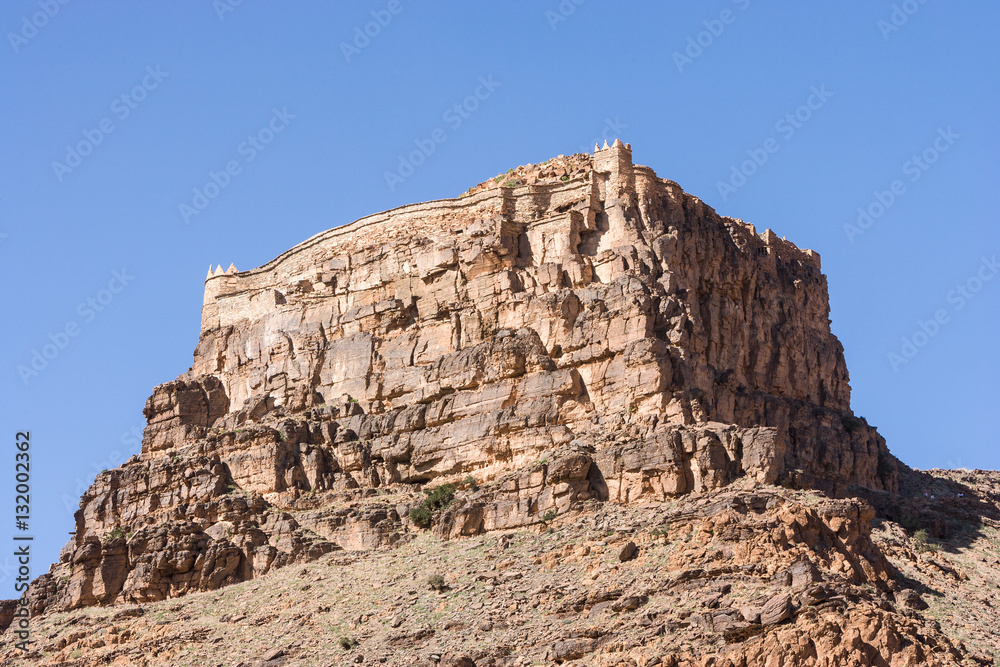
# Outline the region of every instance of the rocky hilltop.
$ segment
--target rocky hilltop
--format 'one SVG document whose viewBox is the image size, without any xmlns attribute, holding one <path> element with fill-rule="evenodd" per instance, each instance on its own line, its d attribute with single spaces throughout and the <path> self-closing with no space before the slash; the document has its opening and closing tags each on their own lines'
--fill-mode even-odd
<svg viewBox="0 0 1000 667">
<path fill-rule="evenodd" d="M 257 608 L 287 596 L 255 587 L 309 573 L 302 590 L 352 586 L 338 576 L 390 588 L 416 553 L 450 573 L 434 586 L 443 600 L 451 589 L 480 592 L 451 611 L 471 617 L 452 626 L 477 630 L 444 645 L 435 620 L 404 626 L 404 597 L 354 603 L 340 598 L 305 613 L 350 618 L 357 635 L 339 649 L 397 664 L 513 665 L 542 660 L 608 665 L 991 664 L 918 611 L 924 600 L 893 558 L 917 558 L 913 540 L 961 538 L 967 548 L 996 526 L 996 487 L 991 477 L 945 481 L 912 471 L 892 457 L 876 430 L 851 412 L 849 379 L 841 345 L 830 331 L 828 296 L 818 254 L 737 219 L 726 218 L 632 159 L 631 147 L 618 141 L 595 151 L 510 170 L 456 198 L 401 207 L 318 234 L 254 271 L 209 269 L 194 365 L 148 398 L 142 453 L 100 475 L 81 500 L 74 538 L 30 591 L 32 612 L 53 623 L 53 642 L 35 655 L 59 663 L 208 664 L 169 648 L 145 612 L 187 595 L 175 612 L 218 589 L 258 591 Z M 537 628 L 503 615 L 488 623 L 523 639 L 477 647 L 483 596 L 501 596 L 504 609 L 547 615 Z M 92 621 L 78 607 L 125 606 L 97 645 L 67 626 Z M 268 664 L 340 664 L 281 649 L 256 660 Z M 928 505 L 925 489 L 947 482 L 948 506 Z M 357 569 L 360 554 L 379 568 L 377 577 Z M 164 642 L 134 648 L 146 632 Z M 973 632 L 963 638 L 982 648 L 991 644 Z M 872 526 L 897 526 L 878 540 Z M 504 587 L 523 578 L 530 589 Z"/>
</svg>

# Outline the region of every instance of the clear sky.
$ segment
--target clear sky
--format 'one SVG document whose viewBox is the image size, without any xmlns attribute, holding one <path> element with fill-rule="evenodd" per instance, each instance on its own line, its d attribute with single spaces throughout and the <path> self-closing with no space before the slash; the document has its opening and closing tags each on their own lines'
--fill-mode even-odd
<svg viewBox="0 0 1000 667">
<path fill-rule="evenodd" d="M 881 430 L 894 454 L 915 467 L 1000 468 L 997 427 L 1000 303 L 997 154 L 999 4 L 956 0 L 766 3 L 755 0 L 670 3 L 593 1 L 481 2 L 192 0 L 160 3 L 7 0 L 0 9 L 0 258 L 4 321 L 0 377 L 4 454 L 0 554 L 7 554 L 14 527 L 14 440 L 17 430 L 31 430 L 33 575 L 42 574 L 66 541 L 79 495 L 99 472 L 138 452 L 144 402 L 155 386 L 187 370 L 197 341 L 204 276 L 210 263 L 252 269 L 319 231 L 406 203 L 451 197 L 510 167 L 592 148 L 596 138 L 631 142 L 634 158 L 716 208 L 820 252 L 829 279 L 833 329 L 846 348 L 855 411 Z M 13 597 L 13 561 L 0 555 L 0 597 Z"/>
</svg>

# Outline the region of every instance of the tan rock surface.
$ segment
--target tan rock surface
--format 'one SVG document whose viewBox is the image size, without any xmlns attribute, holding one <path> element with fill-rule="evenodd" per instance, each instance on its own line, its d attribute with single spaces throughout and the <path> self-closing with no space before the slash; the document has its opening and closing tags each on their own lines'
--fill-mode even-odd
<svg viewBox="0 0 1000 667">
<path fill-rule="evenodd" d="M 257 578 L 212 591 L 192 592 L 178 599 L 51 612 L 33 620 L 37 652 L 24 658 L 7 645 L 0 654 L 0 664 L 89 667 L 104 664 L 221 667 L 260 665 L 321 666 L 351 664 L 500 667 L 558 663 L 607 666 L 841 666 L 992 665 L 1000 649 L 994 629 L 1000 570 L 981 561 L 996 557 L 1000 523 L 989 517 L 925 551 L 897 523 L 886 521 L 872 530 L 870 505 L 854 499 L 833 500 L 815 492 L 737 483 L 711 495 L 694 494 L 663 502 L 634 505 L 585 501 L 545 524 L 445 541 L 427 530 L 393 546 L 327 554 L 307 564 L 274 569 Z M 907 551 L 932 554 L 934 562 L 966 575 L 955 579 L 920 569 L 921 558 L 904 563 Z M 967 491 L 981 502 L 1000 486 L 1000 476 L 980 474 Z M 931 601 L 933 613 L 922 613 L 897 600 L 917 593 Z M 618 556 L 630 541 L 638 547 L 636 557 L 622 562 Z M 459 503 L 485 490 L 457 490 Z M 429 584 L 434 574 L 444 580 L 440 591 Z M 403 502 L 407 498 L 387 494 L 382 502 Z"/>
<path fill-rule="evenodd" d="M 492 567 L 480 594 L 501 590 L 507 615 L 473 614 L 490 596 L 448 608 L 447 589 L 464 576 L 451 568 L 438 606 L 456 616 L 450 629 L 440 616 L 406 623 L 408 589 L 354 610 L 351 628 L 394 618 L 375 645 L 383 657 L 436 640 L 445 629 L 473 633 L 422 657 L 446 665 L 517 665 L 521 659 L 587 662 L 594 665 L 821 664 L 956 664 L 970 653 L 920 617 L 923 595 L 899 584 L 899 562 L 912 562 L 912 578 L 946 575 L 967 583 L 972 575 L 941 556 L 903 551 L 921 525 L 944 540 L 960 507 L 970 526 L 966 549 L 995 513 L 996 502 L 973 493 L 952 508 L 929 505 L 915 490 L 930 482 L 895 460 L 874 428 L 853 415 L 842 347 L 830 331 L 827 290 L 818 255 L 736 219 L 726 218 L 632 159 L 630 146 L 613 147 L 511 170 L 455 199 L 405 206 L 318 234 L 256 270 L 215 272 L 206 279 L 200 337 L 190 371 L 154 389 L 146 408 L 142 454 L 99 476 L 81 500 L 75 535 L 51 570 L 31 585 L 31 607 L 43 619 L 89 618 L 94 605 L 138 605 L 112 639 L 67 635 L 44 649 L 45 659 L 85 665 L 106 646 L 129 644 L 108 658 L 130 664 L 196 664 L 167 643 L 217 641 L 213 624 L 187 623 L 180 634 L 149 623 L 145 609 L 173 610 L 171 599 L 218 600 L 216 590 L 263 590 L 266 611 L 241 611 L 257 628 L 284 621 L 307 627 L 323 608 L 344 612 L 343 598 L 287 619 L 281 592 L 246 587 L 286 581 L 301 563 L 324 563 L 323 578 L 350 577 L 376 582 L 357 558 L 376 559 L 388 578 L 404 553 L 444 566 L 446 554 L 490 544 L 501 550 L 470 568 Z M 474 633 L 521 630 L 526 602 L 547 619 L 525 641 L 484 656 Z M 558 538 L 532 537 L 533 566 L 561 575 L 536 580 L 522 562 L 501 557 L 510 544 L 556 525 Z M 279 664 L 302 652 L 299 647 L 262 647 L 242 660 Z M 648 573 L 611 588 L 608 571 Z M 872 539 L 872 524 L 881 522 L 902 532 Z M 509 588 L 508 573 L 535 583 Z M 976 631 L 967 635 L 975 646 L 991 645 Z M 160 662 L 137 661 L 152 646 Z"/>
</svg>

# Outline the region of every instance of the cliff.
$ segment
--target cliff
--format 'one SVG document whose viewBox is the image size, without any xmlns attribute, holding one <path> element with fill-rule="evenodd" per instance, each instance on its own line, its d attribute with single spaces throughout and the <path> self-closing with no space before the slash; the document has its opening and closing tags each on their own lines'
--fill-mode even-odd
<svg viewBox="0 0 1000 667">
<path fill-rule="evenodd" d="M 876 431 L 851 413 L 848 377 L 841 346 L 830 330 L 827 290 L 818 255 L 738 220 L 723 217 L 650 169 L 632 164 L 630 146 L 616 145 L 511 171 L 455 199 L 405 206 L 318 234 L 256 270 L 210 272 L 205 285 L 201 334 L 190 371 L 155 389 L 147 404 L 142 454 L 118 469 L 102 473 L 82 499 L 74 536 L 52 578 L 36 587 L 36 609 L 158 599 L 258 576 L 271 568 L 341 548 L 353 548 L 397 540 L 389 526 L 404 519 L 391 507 L 346 517 L 343 508 L 320 507 L 294 517 L 286 513 L 307 495 L 475 480 L 481 486 L 544 459 L 536 476 L 503 490 L 503 500 L 473 510 L 441 529 L 451 536 L 532 523 L 590 498 L 631 504 L 718 489 L 741 477 L 844 494 L 853 486 L 893 491 L 898 468 Z"/>
<path fill-rule="evenodd" d="M 328 553 L 404 546 L 427 527 L 441 540 L 540 526 L 602 505 L 637 508 L 776 486 L 823 494 L 832 504 L 818 514 L 799 506 L 805 535 L 786 536 L 743 561 L 773 578 L 761 552 L 788 561 L 795 550 L 781 540 L 810 541 L 810 558 L 851 585 L 872 584 L 891 597 L 893 569 L 870 540 L 871 508 L 849 496 L 868 498 L 889 519 L 909 512 L 899 498 L 901 480 L 914 474 L 890 455 L 877 431 L 851 412 L 849 380 L 841 345 L 830 330 L 827 289 L 818 254 L 736 219 L 727 218 L 633 160 L 630 145 L 616 144 L 511 170 L 453 199 L 404 206 L 317 234 L 256 270 L 208 270 L 199 340 L 190 371 L 156 388 L 147 402 L 142 452 L 119 468 L 100 474 L 81 500 L 74 536 L 50 571 L 31 586 L 32 612 L 51 614 L 89 605 L 145 604 L 260 578 L 283 566 L 329 558 Z M 738 533 L 738 514 L 758 515 L 745 498 L 697 516 Z M 778 518 L 760 518 L 775 534 Z M 673 522 L 695 520 L 682 512 Z"/>
</svg>

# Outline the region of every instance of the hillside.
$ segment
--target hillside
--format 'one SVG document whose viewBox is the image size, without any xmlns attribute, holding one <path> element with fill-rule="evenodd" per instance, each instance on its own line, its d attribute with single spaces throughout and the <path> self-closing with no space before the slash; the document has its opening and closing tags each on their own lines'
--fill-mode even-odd
<svg viewBox="0 0 1000 667">
<path fill-rule="evenodd" d="M 845 665 L 992 664 L 999 650 L 993 631 L 999 576 L 1000 478 L 995 472 L 913 471 L 894 457 L 875 428 L 851 411 L 849 378 L 841 344 L 830 331 L 828 290 L 818 254 L 738 219 L 726 218 L 632 159 L 631 147 L 618 141 L 595 151 L 511 169 L 453 199 L 404 206 L 322 232 L 252 271 L 209 269 L 193 366 L 175 380 L 157 386 L 146 404 L 142 452 L 118 468 L 101 473 L 81 499 L 74 535 L 48 573 L 35 580 L 28 594 L 36 656 L 5 648 L 4 660 L 46 664 L 386 664 L 521 665 L 576 661 L 594 665 Z"/>
</svg>

